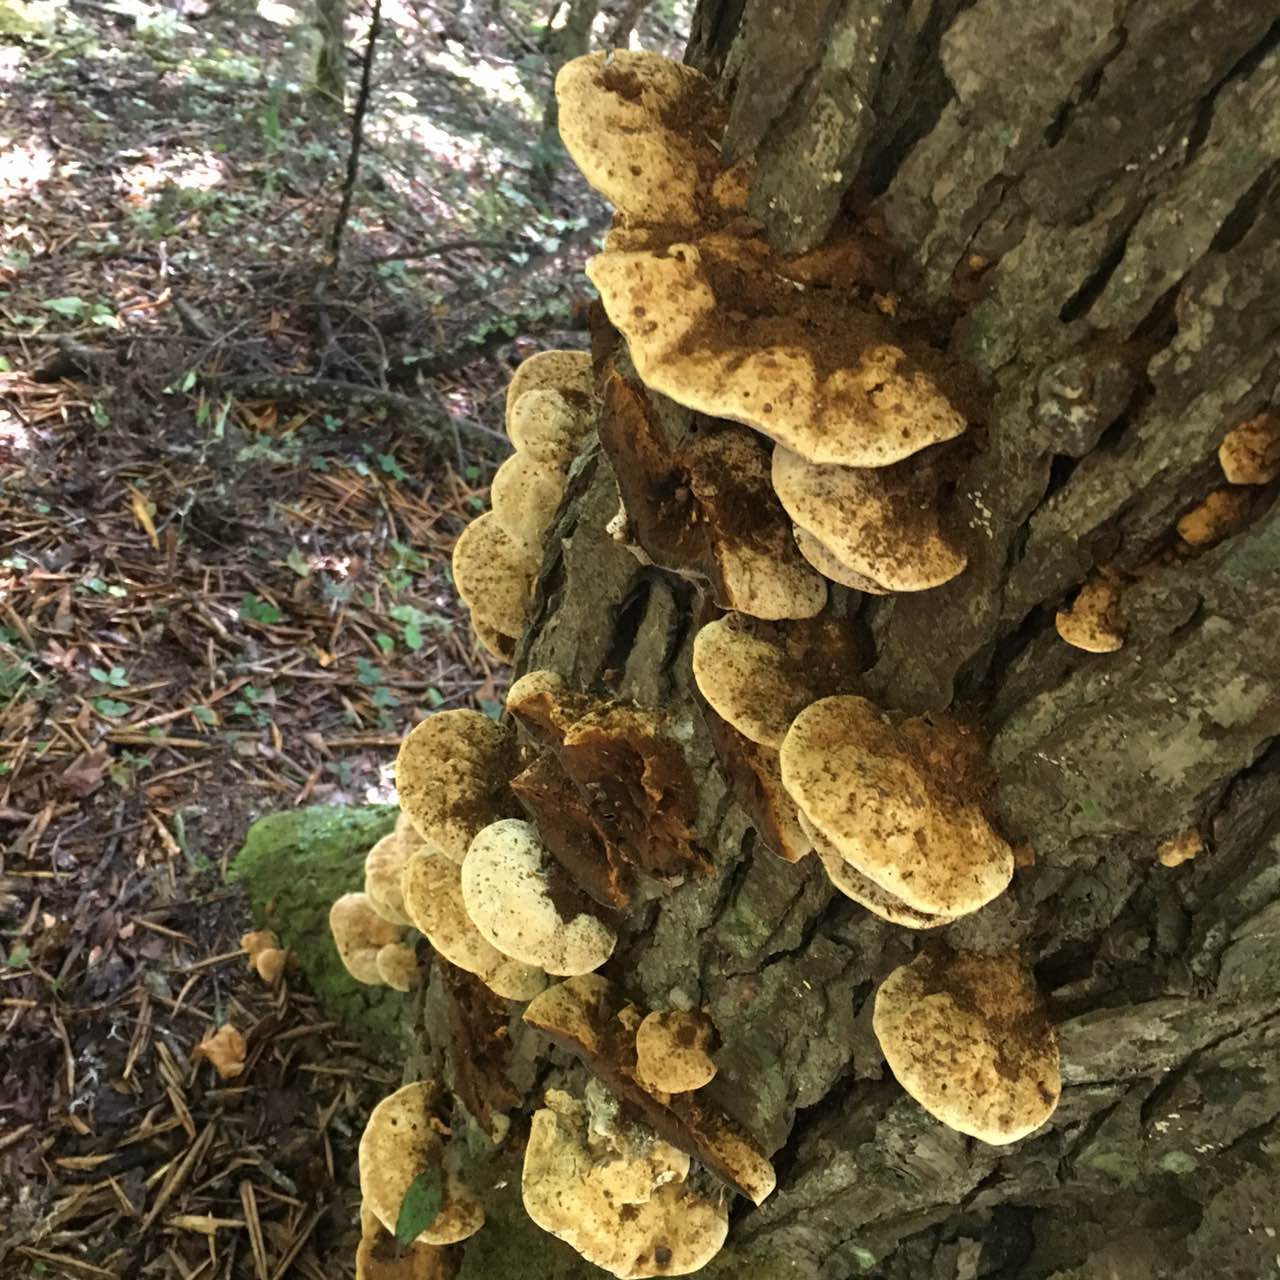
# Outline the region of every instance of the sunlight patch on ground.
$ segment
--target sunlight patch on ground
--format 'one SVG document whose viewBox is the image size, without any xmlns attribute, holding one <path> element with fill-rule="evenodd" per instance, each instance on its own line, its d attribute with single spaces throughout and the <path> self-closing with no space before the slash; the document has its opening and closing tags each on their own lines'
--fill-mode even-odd
<svg viewBox="0 0 1280 1280">
<path fill-rule="evenodd" d="M 35 141 L 24 144 L 17 143 L 11 136 L 0 135 L 0 200 L 8 200 L 33 191 L 50 177 L 53 167 L 53 152 L 46 146 Z"/>
<path fill-rule="evenodd" d="M 258 0 L 256 11 L 258 16 L 264 20 L 281 27 L 291 27 L 296 25 L 302 20 L 297 10 L 291 5 L 283 3 L 278 0 Z"/>
<path fill-rule="evenodd" d="M 145 207 L 151 205 L 168 186 L 187 190 L 209 190 L 221 184 L 225 177 L 225 162 L 219 157 L 207 151 L 178 150 L 162 159 L 137 162 L 124 169 L 120 179 L 126 198 L 131 204 Z"/>
<path fill-rule="evenodd" d="M 18 455 L 30 451 L 35 442 L 34 436 L 30 429 L 13 414 L 0 407 L 0 463 L 11 463 Z"/>
</svg>

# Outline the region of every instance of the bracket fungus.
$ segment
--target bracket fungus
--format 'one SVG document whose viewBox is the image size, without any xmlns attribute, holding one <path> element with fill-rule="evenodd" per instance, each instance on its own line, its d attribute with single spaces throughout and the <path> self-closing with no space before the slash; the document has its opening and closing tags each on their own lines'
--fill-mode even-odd
<svg viewBox="0 0 1280 1280">
<path fill-rule="evenodd" d="M 525 391 L 512 405 L 507 415 L 507 430 L 512 443 L 520 453 L 539 463 L 565 471 L 573 460 L 592 425 L 592 415 L 589 402 L 584 397 L 576 398 L 562 391 L 548 388 Z"/>
<path fill-rule="evenodd" d="M 505 405 L 508 427 L 516 408 L 527 394 L 532 392 L 553 391 L 564 397 L 569 404 L 587 405 L 593 386 L 592 358 L 588 352 L 576 350 L 550 350 L 537 353 L 523 360 L 514 372 L 507 388 Z"/>
<path fill-rule="evenodd" d="M 717 1072 L 710 1051 L 714 1028 L 709 1019 L 700 1012 L 675 1011 L 651 1012 L 645 1016 L 636 1032 L 636 1079 L 644 1088 L 655 1093 L 678 1094 L 698 1089 L 709 1083 Z"/>
<path fill-rule="evenodd" d="M 386 1230 L 394 1233 L 402 1204 L 414 1180 L 424 1174 L 435 1174 L 442 1186 L 442 1201 L 434 1220 L 415 1238 L 415 1243 L 438 1245 L 453 1244 L 474 1234 L 483 1225 L 485 1214 L 480 1202 L 452 1171 L 445 1168 L 445 1145 L 441 1137 L 442 1126 L 433 1113 L 441 1091 L 431 1082 L 414 1082 L 381 1100 L 371 1113 L 359 1143 L 358 1154 L 360 1186 L 364 1204 Z"/>
<path fill-rule="evenodd" d="M 527 621 L 538 564 L 506 533 L 493 511 L 478 516 L 466 526 L 456 542 L 452 557 L 454 582 L 459 596 L 476 617 L 505 636 L 518 639 Z"/>
<path fill-rule="evenodd" d="M 1266 485 L 1280 476 L 1280 412 L 1267 411 L 1246 420 L 1227 434 L 1218 451 L 1219 462 L 1225 478 L 1230 483 L 1240 485 Z"/>
<path fill-rule="evenodd" d="M 487 941 L 505 955 L 556 975 L 575 975 L 593 972 L 609 959 L 616 941 L 616 931 L 588 910 L 584 896 L 551 857 L 532 823 L 508 818 L 486 827 L 474 837 L 461 869 L 463 900 L 468 915 Z"/>
<path fill-rule="evenodd" d="M 691 668 L 699 691 L 719 716 L 754 743 L 779 748 L 793 719 L 806 706 L 823 696 L 852 691 L 863 657 L 852 629 L 841 619 L 829 617 L 767 625 L 733 613 L 702 625 L 694 639 Z"/>
<path fill-rule="evenodd" d="M 1016 955 L 990 955 L 939 948 L 928 950 L 891 973 L 876 992 L 872 1026 L 888 1063 L 899 1083 L 918 1103 L 947 1126 L 990 1144 L 1005 1144 L 1023 1138 L 1044 1124 L 1055 1110 L 1062 1089 L 1057 1040 L 1030 972 Z"/>
<path fill-rule="evenodd" d="M 1107 653 L 1119 650 L 1124 644 L 1126 627 L 1120 608 L 1120 596 L 1116 585 L 1104 578 L 1097 578 L 1083 585 L 1070 608 L 1057 611 L 1055 618 L 1055 627 L 1059 636 L 1070 645 L 1090 653 Z"/>
<path fill-rule="evenodd" d="M 1250 503 L 1250 494 L 1244 488 L 1219 488 L 1209 493 L 1206 498 L 1177 521 L 1176 529 L 1183 542 L 1194 548 L 1207 548 L 1215 545 L 1236 531 L 1244 523 Z"/>
<path fill-rule="evenodd" d="M 793 527 L 793 535 L 800 553 L 809 564 L 826 578 L 848 588 L 872 595 L 890 595 L 888 589 L 845 564 L 824 544 L 807 530 L 797 525 Z"/>
<path fill-rule="evenodd" d="M 508 728 L 496 724 L 482 713 L 470 709 L 437 712 L 420 722 L 403 740 L 396 760 L 396 785 L 401 807 L 421 837 L 460 865 L 474 836 L 484 827 L 517 811 L 507 785 L 517 768 L 514 736 Z"/>
<path fill-rule="evenodd" d="M 541 561 L 544 537 L 554 518 L 565 489 L 565 477 L 563 472 L 518 450 L 498 467 L 491 483 L 490 495 L 493 515 L 503 530 L 523 554 L 533 561 Z"/>
<path fill-rule="evenodd" d="M 689 1157 L 640 1126 L 625 1122 L 606 1104 L 593 1106 L 591 1093 L 584 1103 L 562 1091 L 547 1090 L 544 1107 L 534 1113 L 522 1171 L 522 1198 L 529 1216 L 540 1227 L 563 1240 L 589 1262 L 622 1280 L 643 1277 L 684 1275 L 701 1269 L 720 1251 L 728 1231 L 728 1210 L 720 1196 L 700 1194 L 688 1184 Z"/>
<path fill-rule="evenodd" d="M 599 437 L 617 476 L 627 529 L 650 562 L 694 580 L 705 581 L 717 606 L 768 619 L 814 617 L 827 600 L 826 582 L 803 561 L 791 539 L 789 522 L 772 489 L 768 445 L 750 432 L 724 425 L 701 429 L 674 443 L 666 440 L 641 393 L 616 371 L 606 378 Z"/>
<path fill-rule="evenodd" d="M 896 726 L 865 698 L 839 694 L 810 704 L 793 722 L 780 749 L 781 777 L 802 813 L 848 863 L 909 907 L 926 915 L 955 917 L 977 910 L 1004 891 L 1013 875 L 1013 855 L 1010 846 L 997 834 L 979 804 L 981 788 L 972 744 L 945 718 L 913 718 Z"/>
<path fill-rule="evenodd" d="M 467 913 L 463 896 L 461 867 L 436 849 L 425 846 L 412 853 L 405 869 L 402 890 L 407 913 L 435 951 L 451 964 L 476 976 L 497 995 L 514 1000 L 529 1000 L 546 986 L 546 975 L 539 969 L 504 955 L 486 940 Z"/>
<path fill-rule="evenodd" d="M 937 480 L 918 458 L 893 466 L 871 468 L 816 465 L 781 445 L 773 450 L 772 483 L 781 503 L 797 525 L 808 532 L 837 562 L 889 591 L 920 591 L 946 583 L 964 570 L 966 558 L 942 531 Z"/>
<path fill-rule="evenodd" d="M 637 1011 L 623 999 L 618 989 L 599 974 L 588 974 L 553 985 L 533 1000 L 524 1011 L 524 1021 L 579 1057 L 620 1100 L 634 1108 L 660 1136 L 701 1161 L 712 1172 L 758 1206 L 773 1192 L 776 1181 L 773 1167 L 754 1141 L 733 1121 L 696 1093 L 654 1094 L 637 1080 L 635 1035 L 640 1019 Z"/>
<path fill-rule="evenodd" d="M 405 912 L 400 886 L 404 869 L 413 846 L 407 841 L 398 821 L 396 830 L 383 837 L 372 846 L 365 858 L 364 892 L 373 910 L 395 925 L 408 926 L 411 922 Z M 414 832 L 414 843 L 421 843 Z"/>
<path fill-rule="evenodd" d="M 399 942 L 384 945 L 375 955 L 375 967 L 381 981 L 395 990 L 405 992 L 410 990 L 417 975 L 418 969 L 416 953 L 413 947 Z"/>
<path fill-rule="evenodd" d="M 415 1243 L 401 1249 L 396 1239 L 367 1207 L 361 1206 L 361 1238 L 356 1251 L 355 1280 L 451 1280 L 454 1270 L 443 1247 Z"/>
<path fill-rule="evenodd" d="M 406 928 L 386 919 L 376 911 L 364 893 L 349 893 L 340 897 L 332 904 L 329 914 L 329 927 L 340 958 L 351 977 L 364 985 L 381 985 L 386 982 L 378 968 L 378 954 L 385 946 L 402 942 Z"/>
</svg>

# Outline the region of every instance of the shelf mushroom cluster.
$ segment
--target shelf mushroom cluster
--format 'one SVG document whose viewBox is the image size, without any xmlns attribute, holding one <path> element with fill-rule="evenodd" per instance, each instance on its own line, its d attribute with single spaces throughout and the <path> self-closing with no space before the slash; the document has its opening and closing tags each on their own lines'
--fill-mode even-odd
<svg viewBox="0 0 1280 1280">
<path fill-rule="evenodd" d="M 470 609 L 473 628 L 484 646 L 501 661 L 509 662 L 527 621 L 533 587 L 541 560 L 543 540 L 563 497 L 569 467 L 593 421 L 591 356 L 581 351 L 549 351 L 532 356 L 521 364 L 509 385 L 506 403 L 506 426 L 516 450 L 499 468 L 491 484 L 491 509 L 468 524 L 455 545 L 452 562 L 454 581 L 460 598 Z"/>
<path fill-rule="evenodd" d="M 556 84 L 562 138 L 583 175 L 617 209 L 613 229 L 587 269 L 612 324 L 626 339 L 632 367 L 645 386 L 700 414 L 742 425 L 773 443 L 769 480 L 779 511 L 758 503 L 753 516 L 757 541 L 766 525 L 781 529 L 814 572 L 810 591 L 792 589 L 793 612 L 779 611 L 770 597 L 758 612 L 747 591 L 732 592 L 695 560 L 693 570 L 711 578 L 718 604 L 768 618 L 812 616 L 822 608 L 825 578 L 872 593 L 926 590 L 955 578 L 967 563 L 942 513 L 943 470 L 930 448 L 962 436 L 976 412 L 975 390 L 966 375 L 897 320 L 884 254 L 868 236 L 837 238 L 809 254 L 785 257 L 771 250 L 746 206 L 751 171 L 746 161 L 722 170 L 719 149 L 727 111 L 701 73 L 653 53 L 617 51 L 576 58 L 560 70 Z M 674 568 L 644 531 L 651 518 L 637 509 L 637 484 L 624 482 L 631 443 L 602 439 L 620 474 L 625 514 L 645 555 Z M 715 490 L 708 469 L 729 477 L 735 471 L 723 428 L 711 436 L 714 456 L 668 458 L 690 475 L 701 462 L 703 490 Z"/>
</svg>

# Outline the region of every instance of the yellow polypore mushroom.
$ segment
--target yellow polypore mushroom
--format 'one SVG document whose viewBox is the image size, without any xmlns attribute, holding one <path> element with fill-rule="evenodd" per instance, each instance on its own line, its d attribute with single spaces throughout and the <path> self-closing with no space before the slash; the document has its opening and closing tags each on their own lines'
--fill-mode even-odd
<svg viewBox="0 0 1280 1280">
<path fill-rule="evenodd" d="M 503 462 L 493 477 L 490 493 L 493 514 L 504 531 L 525 555 L 536 562 L 542 559 L 544 537 L 554 518 L 565 490 L 565 477 L 563 472 L 522 452 L 516 452 Z"/>
<path fill-rule="evenodd" d="M 513 415 L 520 402 L 528 392 L 553 391 L 568 398 L 570 403 L 586 404 L 592 390 L 592 360 L 589 352 L 573 350 L 552 350 L 535 354 L 522 361 L 515 371 L 507 388 L 505 405 L 508 429 L 512 426 Z M 522 447 L 513 437 L 513 442 Z"/>
<path fill-rule="evenodd" d="M 867 699 L 849 695 L 823 698 L 796 716 L 779 751 L 783 782 L 803 814 L 847 862 L 916 912 L 955 917 L 978 909 L 1005 890 L 1013 873 L 1013 854 L 1008 844 L 996 833 L 977 802 L 959 734 L 943 730 L 944 721 L 913 720 L 897 728 Z"/>
<path fill-rule="evenodd" d="M 435 1245 L 453 1244 L 474 1234 L 484 1222 L 484 1211 L 478 1200 L 453 1172 L 443 1169 L 444 1146 L 431 1111 L 439 1092 L 430 1082 L 417 1082 L 405 1086 L 379 1102 L 370 1115 L 358 1147 L 360 1188 L 364 1203 L 385 1229 L 394 1233 L 404 1198 L 419 1175 L 432 1174 L 442 1183 L 442 1201 L 435 1219 L 415 1238 L 416 1243 Z"/>
<path fill-rule="evenodd" d="M 578 975 L 594 971 L 608 960 L 616 941 L 616 932 L 587 909 L 587 901 L 550 855 L 533 824 L 525 821 L 510 819 L 494 823 L 475 835 L 462 866 L 462 891 L 466 912 L 485 939 L 505 955 L 556 975 Z"/>
<path fill-rule="evenodd" d="M 1280 412 L 1268 411 L 1250 418 L 1228 433 L 1219 449 L 1218 456 L 1223 473 L 1228 483 L 1244 485 L 1265 485 L 1280 476 Z"/>
<path fill-rule="evenodd" d="M 486 512 L 471 522 L 463 531 L 454 547 L 452 562 L 454 580 L 459 596 L 477 618 L 507 637 L 518 638 L 527 622 L 533 586 L 539 565 L 504 530 L 493 512 Z"/>
<path fill-rule="evenodd" d="M 641 1126 L 621 1123 L 611 1099 L 582 1103 L 563 1091 L 548 1090 L 544 1107 L 534 1113 L 522 1172 L 522 1196 L 527 1213 L 538 1226 L 565 1241 L 587 1261 L 624 1280 L 642 1277 L 684 1275 L 701 1269 L 718 1253 L 728 1232 L 727 1208 L 721 1197 L 702 1195 L 688 1185 L 689 1157 Z"/>
<path fill-rule="evenodd" d="M 1007 1144 L 1026 1136 L 1041 1126 L 1055 1110 L 1061 1091 L 1058 1044 L 1032 977 L 1018 957 L 938 949 L 921 954 L 914 961 L 893 971 L 877 991 L 872 1025 L 887 1062 L 899 1083 L 918 1103 L 947 1126 L 991 1144 Z"/>
<path fill-rule="evenodd" d="M 592 415 L 585 397 L 575 397 L 559 390 L 547 388 L 524 391 L 512 404 L 507 419 L 508 435 L 518 450 L 539 462 L 563 471 L 572 462 L 592 424 Z"/>
<path fill-rule="evenodd" d="M 716 1075 L 716 1066 L 709 1052 L 714 1030 L 710 1020 L 700 1012 L 669 1011 L 648 1013 L 636 1031 L 636 1080 L 646 1089 L 668 1094 L 689 1092 L 708 1084 Z"/>
<path fill-rule="evenodd" d="M 377 913 L 364 893 L 349 893 L 334 901 L 329 914 L 329 926 L 339 957 L 350 975 L 358 982 L 368 985 L 382 985 L 385 981 L 378 969 L 378 953 L 387 945 L 401 942 L 405 932 L 404 928 L 387 920 Z"/>
<path fill-rule="evenodd" d="M 417 1243 L 401 1248 L 393 1234 L 387 1230 L 369 1209 L 361 1205 L 361 1238 L 356 1253 L 356 1280 L 451 1280 L 453 1269 L 443 1247 Z"/>
<path fill-rule="evenodd" d="M 1193 827 L 1160 843 L 1157 849 L 1158 860 L 1164 867 L 1173 868 L 1193 859 L 1204 850 L 1203 839 L 1197 829 Z"/>
<path fill-rule="evenodd" d="M 406 911 L 433 948 L 449 963 L 475 975 L 502 998 L 524 1001 L 532 999 L 546 986 L 546 977 L 542 970 L 505 956 L 483 937 L 466 912 L 462 890 L 461 867 L 439 852 L 426 845 L 411 855 L 401 884 Z"/>
<path fill-rule="evenodd" d="M 817 465 L 780 445 L 773 451 L 772 484 L 787 513 L 841 563 L 890 591 L 917 591 L 937 586 L 960 574 L 967 560 L 943 533 L 937 487 L 914 460 L 891 467 L 867 468 Z"/>
<path fill-rule="evenodd" d="M 1120 596 L 1115 584 L 1100 578 L 1086 583 L 1079 592 L 1070 609 L 1060 610 L 1055 615 L 1055 627 L 1059 636 L 1070 645 L 1091 653 L 1104 653 L 1117 651 L 1124 645 L 1125 625 L 1120 609 Z"/>
<path fill-rule="evenodd" d="M 421 838 L 460 864 L 474 835 L 492 822 L 518 811 L 507 785 L 516 770 L 514 734 L 479 712 L 461 709 L 435 713 L 419 723 L 403 740 L 396 760 L 396 785 L 400 803 Z"/>
</svg>

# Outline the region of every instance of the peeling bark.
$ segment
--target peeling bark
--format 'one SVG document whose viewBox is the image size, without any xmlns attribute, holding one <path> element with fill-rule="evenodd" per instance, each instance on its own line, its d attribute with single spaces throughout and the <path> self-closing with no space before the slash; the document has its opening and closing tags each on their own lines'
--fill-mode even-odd
<svg viewBox="0 0 1280 1280">
<path fill-rule="evenodd" d="M 844 599 L 869 641 L 865 690 L 885 707 L 914 712 L 957 705 L 989 731 L 1000 822 L 1035 853 L 1003 898 L 944 931 L 956 946 L 1023 946 L 1061 1033 L 1065 1087 L 1061 1107 L 1042 1133 L 1004 1149 L 980 1145 L 933 1122 L 889 1077 L 870 1027 L 870 999 L 879 981 L 920 943 L 834 894 L 815 858 L 788 865 L 763 847 L 728 794 L 692 692 L 689 649 L 700 600 L 692 585 L 637 561 L 603 532 L 619 501 L 607 459 L 594 447 L 576 464 L 518 662 L 666 709 L 684 725 L 713 875 L 632 906 L 608 974 L 644 1007 L 708 1007 L 720 1034 L 719 1073 L 706 1093 L 774 1153 L 780 1188 L 759 1210 L 736 1209 L 727 1249 L 704 1275 L 825 1280 L 863 1274 L 943 1280 L 1272 1275 L 1280 1248 L 1280 677 L 1280 518 L 1276 484 L 1251 491 L 1245 525 L 1214 548 L 1194 552 L 1177 540 L 1175 520 L 1223 482 L 1214 455 L 1225 433 L 1280 398 L 1280 24 L 1274 4 L 1251 0 L 1055 0 L 1015 9 L 999 0 L 819 0 L 797 5 L 703 0 L 690 58 L 720 78 L 732 115 L 727 149 L 757 157 L 756 210 L 781 248 L 812 246 L 849 213 L 877 217 L 900 252 L 898 290 L 931 315 L 937 342 L 989 380 L 992 404 L 955 492 L 970 568 L 947 586 L 909 596 Z M 512 1017 L 505 1076 L 525 1101 L 505 1147 L 478 1157 L 495 1172 L 494 1217 L 518 1221 L 518 1134 L 543 1085 L 580 1073 Z M 1116 654 L 1084 654 L 1057 638 L 1053 615 L 1101 564 L 1121 577 L 1129 640 Z M 552 1241 L 519 1236 L 520 1271 L 531 1278 L 599 1274 Z M 452 1077 L 443 983 L 433 978 L 423 1012 L 425 1062 Z M 1177 869 L 1156 861 L 1157 844 L 1196 827 L 1206 849 Z M 463 1254 L 463 1277 L 499 1275 L 491 1242 Z"/>
</svg>

